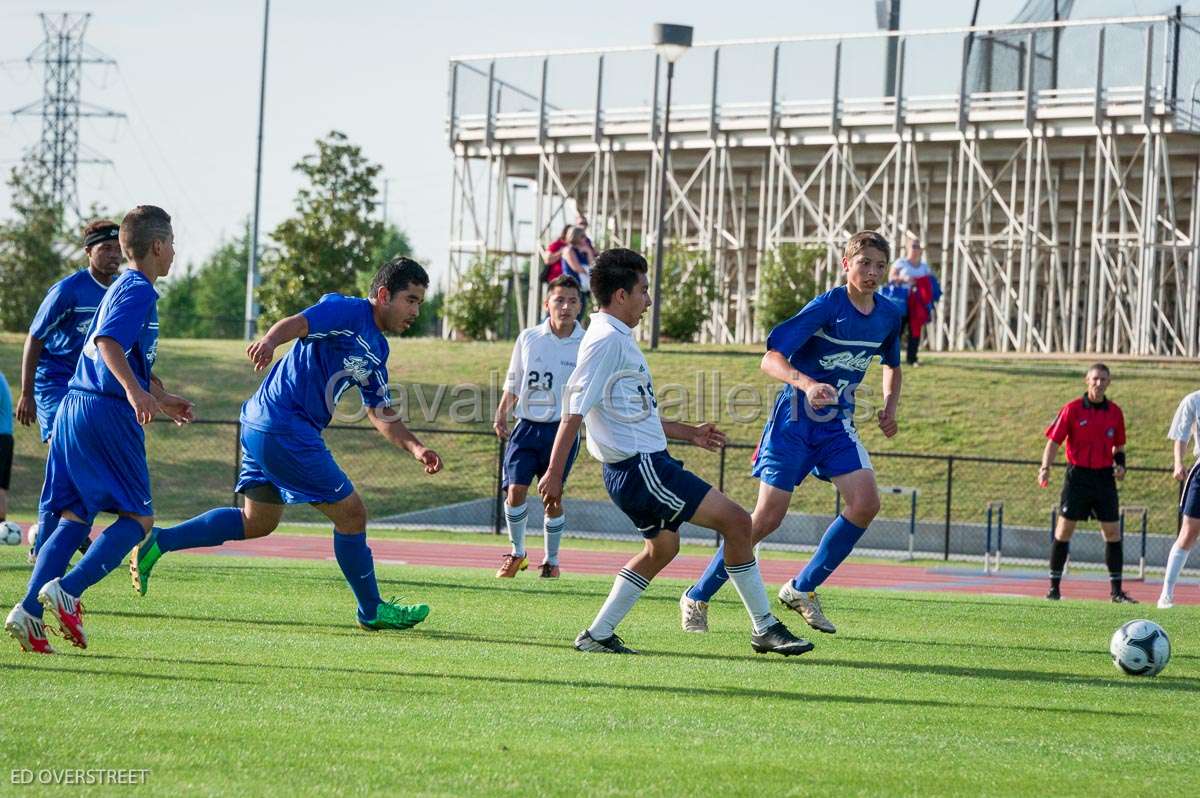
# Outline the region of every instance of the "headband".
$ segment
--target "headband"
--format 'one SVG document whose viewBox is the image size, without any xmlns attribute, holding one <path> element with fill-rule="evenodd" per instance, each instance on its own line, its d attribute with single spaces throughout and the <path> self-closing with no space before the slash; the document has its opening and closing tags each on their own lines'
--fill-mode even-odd
<svg viewBox="0 0 1200 798">
<path fill-rule="evenodd" d="M 118 239 L 119 235 L 119 226 L 113 225 L 92 232 L 87 235 L 84 241 L 85 248 L 90 247 L 94 245 L 105 241 Z"/>
</svg>

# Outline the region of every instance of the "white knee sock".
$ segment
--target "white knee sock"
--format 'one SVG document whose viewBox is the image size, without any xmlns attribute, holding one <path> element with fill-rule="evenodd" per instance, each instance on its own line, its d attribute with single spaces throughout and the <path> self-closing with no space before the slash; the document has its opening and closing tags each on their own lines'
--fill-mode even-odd
<svg viewBox="0 0 1200 798">
<path fill-rule="evenodd" d="M 504 511 L 508 533 L 512 547 L 512 554 L 519 556 L 525 556 L 525 537 L 528 514 L 527 503 L 514 508 L 505 501 Z"/>
<path fill-rule="evenodd" d="M 1172 598 L 1176 582 L 1187 561 L 1190 551 L 1181 548 L 1176 544 L 1171 548 L 1166 568 L 1162 590 L 1162 597 Z"/>
<path fill-rule="evenodd" d="M 755 633 L 761 633 L 778 621 L 769 610 L 769 601 L 756 559 L 746 563 L 738 565 L 726 565 L 726 570 L 750 616 Z"/>
<path fill-rule="evenodd" d="M 545 562 L 554 565 L 559 565 L 559 550 L 563 531 L 565 527 L 565 515 L 555 518 L 545 517 L 544 527 Z"/>
<path fill-rule="evenodd" d="M 588 630 L 592 637 L 597 640 L 603 640 L 613 635 L 616 627 L 632 608 L 649 583 L 644 577 L 626 568 L 622 568 L 615 579 L 613 587 L 603 606 Z"/>
</svg>

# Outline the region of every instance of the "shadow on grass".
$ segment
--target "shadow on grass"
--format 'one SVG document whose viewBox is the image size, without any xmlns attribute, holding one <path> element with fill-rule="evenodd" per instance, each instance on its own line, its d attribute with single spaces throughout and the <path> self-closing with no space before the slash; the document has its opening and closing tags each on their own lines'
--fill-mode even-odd
<svg viewBox="0 0 1200 798">
<path fill-rule="evenodd" d="M 912 645 L 970 649 L 1023 651 L 1046 654 L 1051 653 L 1062 653 L 1088 655 L 1108 655 L 1106 650 L 1094 648 L 1073 648 L 1003 644 L 986 643 L 982 644 L 963 642 L 928 640 L 862 637 L 853 635 L 838 635 L 843 639 L 850 641 L 912 646 Z M 1200 655 L 1172 653 L 1172 659 L 1200 660 Z"/>
<path fill-rule="evenodd" d="M 511 676 L 444 673 L 420 671 L 389 671 L 328 666 L 294 665 L 248 662 L 232 660 L 198 660 L 97 654 L 95 658 L 206 667 L 256 668 L 274 670 L 310 671 L 350 676 L 442 680 L 526 688 L 531 684 L 577 690 L 616 690 L 637 693 L 667 694 L 693 697 L 746 699 L 761 698 L 793 702 L 822 702 L 860 705 L 883 705 L 934 709 L 995 711 L 999 709 L 1023 712 L 1043 712 L 1059 714 L 1114 717 L 1145 716 L 1140 713 L 1073 707 L 1068 708 L 1026 705 L 1004 705 L 922 699 L 896 698 L 866 695 L 847 695 L 798 692 L 759 688 L 726 687 L 720 688 L 624 683 L 577 679 L 567 680 L 543 677 L 531 678 Z M 157 675 L 149 677 L 169 679 L 178 677 Z M 100 675 L 125 672 L 95 671 Z M 212 681 L 234 681 L 216 679 Z"/>
</svg>

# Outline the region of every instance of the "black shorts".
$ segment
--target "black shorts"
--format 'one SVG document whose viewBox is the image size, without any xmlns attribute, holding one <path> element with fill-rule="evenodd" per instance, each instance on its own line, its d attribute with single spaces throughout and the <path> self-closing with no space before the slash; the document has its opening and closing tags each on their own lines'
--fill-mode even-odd
<svg viewBox="0 0 1200 798">
<path fill-rule="evenodd" d="M 0 488 L 8 492 L 10 485 L 14 446 L 14 438 L 12 434 L 0 434 Z"/>
<path fill-rule="evenodd" d="M 1085 521 L 1092 517 L 1103 523 L 1114 523 L 1119 521 L 1119 497 L 1112 468 L 1102 469 L 1091 469 L 1073 466 L 1068 466 L 1059 507 L 1062 517 L 1074 521 Z"/>
</svg>

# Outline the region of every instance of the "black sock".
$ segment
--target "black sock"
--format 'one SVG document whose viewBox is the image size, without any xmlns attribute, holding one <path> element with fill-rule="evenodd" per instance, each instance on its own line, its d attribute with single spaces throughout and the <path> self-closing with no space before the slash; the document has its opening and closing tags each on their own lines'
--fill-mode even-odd
<svg viewBox="0 0 1200 798">
<path fill-rule="evenodd" d="M 1111 595 L 1116 595 L 1122 591 L 1123 554 L 1123 541 L 1119 540 L 1114 542 L 1106 541 L 1105 546 L 1105 561 L 1109 574 Z"/>
<path fill-rule="evenodd" d="M 1063 570 L 1069 555 L 1070 541 L 1062 541 L 1055 538 L 1052 544 L 1050 558 L 1050 577 L 1051 589 L 1054 591 L 1059 591 Z"/>
</svg>

